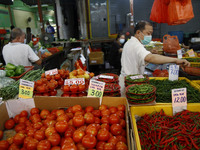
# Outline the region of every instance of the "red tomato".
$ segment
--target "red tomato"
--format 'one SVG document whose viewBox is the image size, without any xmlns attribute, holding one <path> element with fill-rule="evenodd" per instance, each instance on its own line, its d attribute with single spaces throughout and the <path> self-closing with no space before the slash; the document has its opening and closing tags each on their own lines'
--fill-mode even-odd
<svg viewBox="0 0 200 150">
<path fill-rule="evenodd" d="M 51 114 L 47 115 L 47 118 L 45 119 L 52 120 L 56 120 L 56 118 L 57 118 L 55 114 Z"/>
<path fill-rule="evenodd" d="M 57 94 L 57 90 L 54 89 L 53 91 L 50 91 L 50 95 L 52 96 L 56 96 Z"/>
<path fill-rule="evenodd" d="M 4 140 L 0 141 L 0 149 L 3 150 L 8 150 L 9 145 L 8 141 Z"/>
<path fill-rule="evenodd" d="M 64 93 L 60 96 L 63 97 L 70 97 L 70 94 Z"/>
<path fill-rule="evenodd" d="M 39 114 L 40 110 L 37 108 L 32 108 L 30 111 L 31 116 L 32 115 L 37 114 Z"/>
<path fill-rule="evenodd" d="M 109 139 L 110 135 L 109 131 L 104 128 L 105 129 L 101 129 L 98 131 L 97 138 L 99 141 L 107 141 Z"/>
<path fill-rule="evenodd" d="M 92 114 L 92 112 L 94 109 L 95 108 L 91 106 L 87 106 L 85 109 L 85 112 L 91 112 Z"/>
<path fill-rule="evenodd" d="M 28 117 L 28 112 L 26 110 L 22 110 L 24 111 L 21 111 L 20 116 L 21 117 Z"/>
<path fill-rule="evenodd" d="M 83 125 L 84 125 L 85 121 L 84 122 L 84 117 L 81 115 L 77 115 L 79 116 L 74 116 L 72 120 L 73 120 L 73 124 L 75 127 L 79 127 Z"/>
<path fill-rule="evenodd" d="M 26 129 L 26 125 L 23 123 L 19 123 L 21 124 L 17 124 L 15 127 L 15 131 L 18 132 L 22 130 L 25 130 Z"/>
<path fill-rule="evenodd" d="M 52 79 L 50 75 L 46 75 L 45 78 L 50 81 Z"/>
<path fill-rule="evenodd" d="M 22 145 L 24 143 L 25 135 L 21 133 L 17 133 L 13 138 L 13 142 L 17 145 Z"/>
<path fill-rule="evenodd" d="M 124 119 L 120 119 L 120 123 L 119 123 L 122 127 L 123 128 L 127 127 L 126 126 L 126 123 Z"/>
<path fill-rule="evenodd" d="M 67 122 L 63 121 L 60 121 L 55 124 L 55 128 L 57 132 L 62 133 L 66 131 L 68 127 L 68 126 Z"/>
<path fill-rule="evenodd" d="M 56 146 L 60 144 L 61 138 L 59 134 L 57 133 L 55 133 L 53 134 L 48 137 L 48 142 L 49 140 L 52 146 Z"/>
<path fill-rule="evenodd" d="M 50 113 L 47 109 L 43 109 L 40 113 L 40 117 L 43 119 L 46 119 L 47 115 L 51 114 Z"/>
<path fill-rule="evenodd" d="M 27 136 L 34 137 L 35 131 L 34 129 L 29 129 L 31 130 L 27 131 Z"/>
<path fill-rule="evenodd" d="M 78 97 L 88 96 L 85 94 L 87 93 L 82 92 L 80 93 L 78 93 Z"/>
<path fill-rule="evenodd" d="M 109 123 L 112 124 L 119 124 L 120 123 L 120 119 L 118 115 L 116 114 L 111 114 L 109 118 Z"/>
<path fill-rule="evenodd" d="M 110 128 L 110 132 L 114 135 L 120 135 L 122 132 L 122 126 L 121 126 L 118 124 L 113 124 Z"/>
<path fill-rule="evenodd" d="M 62 138 L 61 141 L 60 145 L 63 146 L 65 144 L 72 144 L 70 143 L 74 144 L 74 142 L 72 138 L 70 137 L 65 137 L 67 138 Z"/>
<path fill-rule="evenodd" d="M 102 124 L 105 123 L 109 124 L 109 116 L 104 116 L 101 118 L 101 122 Z"/>
<path fill-rule="evenodd" d="M 33 139 L 32 137 L 28 136 L 26 138 L 25 136 L 23 147 L 27 148 L 27 145 L 29 141 Z"/>
<path fill-rule="evenodd" d="M 79 86 L 78 84 L 78 91 L 83 92 L 81 91 L 85 91 L 85 85 L 80 84 Z"/>
<path fill-rule="evenodd" d="M 107 106 L 103 104 L 100 106 L 99 107 L 100 112 L 101 111 L 107 109 Z"/>
<path fill-rule="evenodd" d="M 81 130 L 76 130 L 73 134 L 73 138 L 74 142 L 78 143 L 81 142 L 85 134 L 85 132 Z"/>
<path fill-rule="evenodd" d="M 118 140 L 116 136 L 111 136 L 113 137 L 109 138 L 108 143 L 113 143 L 115 146 L 119 140 Z"/>
<path fill-rule="evenodd" d="M 59 109 L 56 111 L 56 115 L 57 117 L 63 114 L 65 114 L 65 111 L 63 109 Z"/>
<path fill-rule="evenodd" d="M 115 150 L 116 148 L 114 144 L 112 143 L 106 143 L 104 146 L 104 150 Z"/>
<path fill-rule="evenodd" d="M 41 122 L 41 119 L 39 114 L 35 114 L 32 116 L 31 117 L 30 119 L 32 123 Z"/>
<path fill-rule="evenodd" d="M 20 150 L 20 147 L 14 143 L 10 145 L 8 149 L 9 150 Z"/>
<path fill-rule="evenodd" d="M 84 131 L 85 132 L 87 127 L 88 126 L 84 125 L 76 129 L 79 130 Z"/>
<path fill-rule="evenodd" d="M 91 124 L 87 126 L 86 130 L 86 134 L 90 134 L 96 136 L 98 131 L 96 125 L 95 124 Z"/>
<path fill-rule="evenodd" d="M 66 111 L 66 113 L 74 113 L 72 111 L 72 107 L 69 107 Z"/>
<path fill-rule="evenodd" d="M 49 89 L 50 90 L 54 90 L 56 87 L 55 83 L 51 82 L 50 81 L 47 85 Z"/>
<path fill-rule="evenodd" d="M 94 115 L 92 113 L 88 112 L 84 114 L 85 123 L 90 124 L 94 123 L 95 119 Z"/>
<path fill-rule="evenodd" d="M 118 105 L 118 107 L 117 107 L 119 111 L 123 111 L 124 113 L 125 109 L 125 105 Z"/>
<path fill-rule="evenodd" d="M 83 111 L 78 111 L 73 115 L 76 116 L 80 115 L 84 116 L 85 112 Z"/>
<path fill-rule="evenodd" d="M 45 138 L 45 132 L 42 130 L 37 130 L 34 135 L 34 138 L 38 140 L 39 141 L 46 139 Z"/>
<path fill-rule="evenodd" d="M 37 86 L 36 90 L 41 93 L 47 92 L 46 91 L 46 87 L 42 85 L 41 86 Z"/>
<path fill-rule="evenodd" d="M 38 122 L 33 124 L 33 128 L 39 130 L 43 125 L 43 123 L 42 122 Z"/>
<path fill-rule="evenodd" d="M 20 117 L 19 119 L 19 123 L 25 123 L 28 119 L 25 117 Z"/>
<path fill-rule="evenodd" d="M 128 149 L 127 145 L 123 142 L 118 142 L 116 145 L 116 150 L 128 150 Z"/>
<path fill-rule="evenodd" d="M 30 139 L 32 140 L 28 141 L 26 149 L 28 150 L 32 150 L 37 149 L 37 146 L 39 142 L 37 141 L 39 140 L 34 139 Z"/>
<path fill-rule="evenodd" d="M 77 148 L 75 144 L 71 143 L 67 144 L 65 144 L 60 148 L 63 150 L 77 150 Z"/>
<path fill-rule="evenodd" d="M 110 128 L 109 124 L 105 123 L 101 124 L 100 128 L 103 129 L 104 128 L 109 131 L 110 129 Z"/>
<path fill-rule="evenodd" d="M 55 146 L 50 149 L 52 150 L 61 150 L 61 147 L 59 146 Z"/>
<path fill-rule="evenodd" d="M 118 110 L 118 108 L 113 106 L 112 105 L 109 109 L 111 113 L 112 114 L 117 112 Z"/>
<path fill-rule="evenodd" d="M 9 144 L 10 146 L 13 142 L 13 136 L 11 137 L 6 139 L 6 140 Z"/>
<path fill-rule="evenodd" d="M 76 113 L 78 111 L 82 111 L 82 109 L 81 105 L 76 105 L 72 106 L 72 113 Z"/>
<path fill-rule="evenodd" d="M 95 119 L 94 123 L 96 124 L 100 124 L 101 122 L 101 120 L 97 117 L 95 117 Z"/>
<path fill-rule="evenodd" d="M 3 132 L 4 131 L 0 130 L 0 141 L 3 137 Z"/>
<path fill-rule="evenodd" d="M 104 145 L 107 143 L 103 141 L 99 141 L 96 146 L 96 149 L 99 150 L 104 150 Z"/>
<path fill-rule="evenodd" d="M 64 136 L 66 137 L 64 138 L 68 137 L 72 137 L 75 130 L 76 130 L 73 126 L 69 126 L 65 132 Z"/>
<path fill-rule="evenodd" d="M 101 115 L 101 111 L 99 110 L 96 110 L 92 111 L 92 114 L 96 117 L 100 117 Z"/>
<path fill-rule="evenodd" d="M 63 88 L 63 92 L 69 92 L 70 90 L 70 86 L 68 85 L 64 85 Z"/>
<path fill-rule="evenodd" d="M 82 143 L 84 147 L 89 148 L 94 148 L 96 145 L 97 141 L 94 135 L 92 135 L 88 134 L 84 136 L 82 140 Z"/>
<path fill-rule="evenodd" d="M 125 137 L 120 135 L 117 135 L 119 136 L 115 136 L 117 137 L 118 141 L 123 141 L 121 142 L 127 143 L 127 141 Z"/>
<path fill-rule="evenodd" d="M 116 114 L 122 119 L 126 118 L 125 117 L 125 115 L 123 111 L 120 110 L 115 113 Z"/>
<path fill-rule="evenodd" d="M 46 92 L 41 95 L 43 96 L 50 96 L 50 93 Z"/>
<path fill-rule="evenodd" d="M 78 90 L 78 86 L 74 84 L 70 86 L 70 90 L 72 93 L 76 93 Z"/>
<path fill-rule="evenodd" d="M 36 86 L 41 86 L 43 83 L 43 81 L 41 80 L 37 80 L 36 82 Z"/>
<path fill-rule="evenodd" d="M 68 122 L 69 127 L 70 126 L 74 126 L 73 123 L 73 119 L 70 119 Z"/>
<path fill-rule="evenodd" d="M 44 126 L 47 127 L 54 127 L 56 123 L 56 121 L 54 120 L 47 119 L 43 121 Z"/>
<path fill-rule="evenodd" d="M 57 121 L 67 121 L 65 122 L 69 121 L 69 117 L 65 114 L 63 114 L 57 117 Z"/>
<path fill-rule="evenodd" d="M 109 116 L 111 114 L 109 110 L 110 109 L 105 109 L 101 111 L 101 116 L 107 116 L 108 115 Z"/>
<path fill-rule="evenodd" d="M 37 146 L 37 150 L 50 150 L 51 148 L 51 143 L 47 140 L 43 140 L 39 142 Z"/>
<path fill-rule="evenodd" d="M 54 77 L 55 80 L 60 80 L 61 79 L 61 75 L 60 74 L 56 74 Z"/>
<path fill-rule="evenodd" d="M 47 138 L 51 135 L 55 133 L 57 133 L 55 127 L 48 127 L 45 131 L 45 135 Z"/>
<path fill-rule="evenodd" d="M 8 130 L 13 128 L 15 126 L 15 122 L 14 119 L 10 119 L 6 121 L 4 125 L 7 130 L 8 128 Z"/>
<path fill-rule="evenodd" d="M 19 116 L 19 114 L 15 116 L 14 119 L 15 123 L 19 123 L 20 114 Z"/>
<path fill-rule="evenodd" d="M 63 84 L 64 86 L 64 80 L 61 78 L 62 79 L 58 80 L 58 85 L 62 86 Z"/>
<path fill-rule="evenodd" d="M 77 97 L 77 94 L 71 94 L 70 97 Z"/>
<path fill-rule="evenodd" d="M 72 119 L 74 115 L 72 112 L 70 113 L 66 113 L 66 114 L 70 120 L 71 119 Z"/>
<path fill-rule="evenodd" d="M 56 115 L 57 109 L 55 109 L 51 111 L 51 114 Z"/>
<path fill-rule="evenodd" d="M 82 143 L 78 143 L 77 145 L 76 143 L 76 146 L 78 150 L 87 150 L 83 145 Z"/>
</svg>

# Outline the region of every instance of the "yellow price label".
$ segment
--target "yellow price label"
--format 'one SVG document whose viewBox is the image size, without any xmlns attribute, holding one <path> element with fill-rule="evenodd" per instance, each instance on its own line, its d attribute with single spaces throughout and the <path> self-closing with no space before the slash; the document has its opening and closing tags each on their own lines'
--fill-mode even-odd
<svg viewBox="0 0 200 150">
<path fill-rule="evenodd" d="M 99 90 L 91 89 L 88 90 L 88 95 L 94 97 L 99 97 L 99 98 L 103 96 L 103 92 Z"/>
<path fill-rule="evenodd" d="M 27 99 L 29 98 L 32 98 L 33 96 L 33 92 L 34 82 L 23 80 L 21 78 L 19 88 L 19 96 L 17 97 Z"/>
<path fill-rule="evenodd" d="M 90 82 L 88 92 L 88 97 L 95 97 L 102 98 L 103 96 L 103 95 L 105 84 L 106 83 L 94 80 L 90 80 Z"/>
</svg>

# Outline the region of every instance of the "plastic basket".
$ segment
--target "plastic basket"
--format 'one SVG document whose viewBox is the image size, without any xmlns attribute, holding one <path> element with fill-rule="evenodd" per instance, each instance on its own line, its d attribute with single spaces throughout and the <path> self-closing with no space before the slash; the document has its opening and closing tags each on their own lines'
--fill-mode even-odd
<svg viewBox="0 0 200 150">
<path fill-rule="evenodd" d="M 151 98 L 157 94 L 155 93 L 153 93 L 149 94 L 149 96 L 142 99 L 138 99 L 132 98 L 126 93 L 126 97 L 129 99 L 134 100 L 147 100 Z"/>
<path fill-rule="evenodd" d="M 136 102 L 132 101 L 127 98 L 127 99 L 130 104 L 138 105 L 145 104 L 149 104 L 155 101 L 156 100 L 156 96 L 155 95 L 151 98 L 153 99 L 145 100 L 147 102 L 141 102 L 142 100 Z"/>
</svg>

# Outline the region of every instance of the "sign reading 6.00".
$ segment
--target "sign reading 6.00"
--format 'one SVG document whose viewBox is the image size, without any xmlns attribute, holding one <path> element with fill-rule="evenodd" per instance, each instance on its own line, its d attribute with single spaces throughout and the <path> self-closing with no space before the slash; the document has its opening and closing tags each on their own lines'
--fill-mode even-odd
<svg viewBox="0 0 200 150">
<path fill-rule="evenodd" d="M 34 84 L 34 82 L 20 79 L 19 92 L 19 98 L 24 98 L 25 99 L 32 98 L 33 94 Z"/>
<path fill-rule="evenodd" d="M 105 85 L 105 82 L 102 82 L 94 80 L 90 80 L 90 82 L 88 92 L 88 97 L 97 97 L 102 98 L 103 96 L 104 89 Z"/>
</svg>

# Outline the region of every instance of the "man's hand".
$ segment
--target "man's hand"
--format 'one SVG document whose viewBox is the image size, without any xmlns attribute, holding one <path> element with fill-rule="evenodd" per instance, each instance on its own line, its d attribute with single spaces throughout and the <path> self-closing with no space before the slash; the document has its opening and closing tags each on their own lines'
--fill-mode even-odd
<svg viewBox="0 0 200 150">
<path fill-rule="evenodd" d="M 153 49 L 149 51 L 153 54 L 158 54 L 158 50 L 154 49 Z"/>
<path fill-rule="evenodd" d="M 187 67 L 185 66 L 189 67 L 190 66 L 190 62 L 189 62 L 185 59 L 177 59 L 175 63 L 178 65 L 181 65 L 183 67 Z"/>
</svg>

